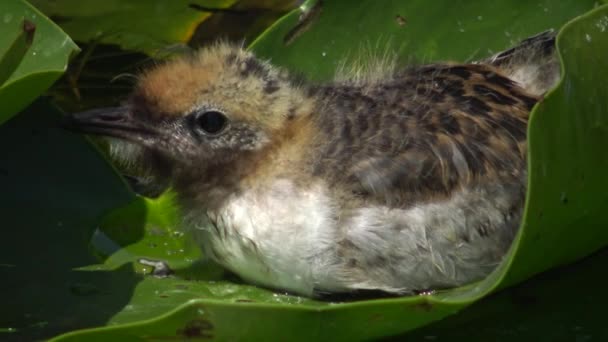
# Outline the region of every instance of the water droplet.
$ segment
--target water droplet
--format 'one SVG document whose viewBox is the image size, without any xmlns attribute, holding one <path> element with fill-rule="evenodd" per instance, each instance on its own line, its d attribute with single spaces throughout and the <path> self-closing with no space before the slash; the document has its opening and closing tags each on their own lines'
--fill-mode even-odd
<svg viewBox="0 0 608 342">
<path fill-rule="evenodd" d="M 457 21 L 458 29 L 458 31 L 462 33 L 466 31 L 465 30 L 462 26 L 462 22 L 461 21 Z"/>
<path fill-rule="evenodd" d="M 484 20 L 483 19 L 483 16 L 479 15 L 478 17 L 477 15 L 477 20 L 480 21 Z"/>
<path fill-rule="evenodd" d="M 326 52 L 322 52 L 322 56 L 324 57 L 328 54 Z"/>
<path fill-rule="evenodd" d="M 596 22 L 596 26 L 600 31 L 601 32 L 606 32 L 604 31 L 608 30 L 608 16 L 603 16 Z"/>
<path fill-rule="evenodd" d="M 33 54 L 31 55 L 36 56 L 37 54 L 37 52 L 35 51 L 31 53 Z"/>
<path fill-rule="evenodd" d="M 591 42 L 592 41 L 592 37 L 588 34 L 585 34 L 585 39 L 587 42 Z"/>
</svg>

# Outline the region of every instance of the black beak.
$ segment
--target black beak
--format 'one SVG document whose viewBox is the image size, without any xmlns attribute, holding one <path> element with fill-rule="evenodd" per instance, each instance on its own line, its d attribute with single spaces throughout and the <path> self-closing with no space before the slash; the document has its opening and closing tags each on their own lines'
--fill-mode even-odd
<svg viewBox="0 0 608 342">
<path fill-rule="evenodd" d="M 156 131 L 148 127 L 134 118 L 127 107 L 114 107 L 110 108 L 104 108 L 94 109 L 69 115 L 65 117 L 62 123 L 63 127 L 69 130 L 81 133 L 107 136 L 125 139 L 135 141 L 145 137 L 157 135 Z"/>
</svg>

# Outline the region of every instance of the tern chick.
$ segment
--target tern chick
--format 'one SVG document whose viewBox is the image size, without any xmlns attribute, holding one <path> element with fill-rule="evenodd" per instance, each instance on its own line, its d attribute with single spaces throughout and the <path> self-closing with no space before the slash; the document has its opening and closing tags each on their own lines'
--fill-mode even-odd
<svg viewBox="0 0 608 342">
<path fill-rule="evenodd" d="M 503 260 L 520 223 L 526 190 L 526 130 L 530 109 L 559 78 L 559 69 L 554 52 L 554 34 L 546 32 L 523 41 L 520 45 L 480 62 L 467 64 L 441 63 L 390 69 L 390 73 L 316 84 L 297 78 L 235 45 L 219 43 L 162 64 L 140 75 L 136 88 L 124 106 L 91 110 L 70 116 L 71 126 L 81 132 L 108 136 L 121 141 L 115 149 L 119 158 L 148 168 L 159 182 L 168 182 L 177 193 L 178 202 L 184 212 L 184 226 L 195 233 L 206 254 L 247 281 L 308 296 L 363 290 L 379 290 L 396 294 L 453 287 L 482 279 Z"/>
</svg>

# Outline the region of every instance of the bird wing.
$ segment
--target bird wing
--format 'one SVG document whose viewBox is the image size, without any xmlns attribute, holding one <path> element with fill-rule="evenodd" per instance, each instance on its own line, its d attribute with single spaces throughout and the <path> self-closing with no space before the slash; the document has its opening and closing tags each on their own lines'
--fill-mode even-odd
<svg viewBox="0 0 608 342">
<path fill-rule="evenodd" d="M 325 136 L 314 171 L 346 186 L 361 197 L 392 206 L 402 206 L 438 194 L 447 194 L 455 187 L 466 183 L 505 175 L 519 177 L 524 173 L 526 129 L 528 112 L 538 99 L 528 95 L 513 82 L 491 66 L 472 64 L 467 65 L 437 64 L 405 70 L 386 82 L 364 86 L 343 84 L 330 86 L 319 90 L 325 100 L 324 109 L 317 122 Z"/>
</svg>

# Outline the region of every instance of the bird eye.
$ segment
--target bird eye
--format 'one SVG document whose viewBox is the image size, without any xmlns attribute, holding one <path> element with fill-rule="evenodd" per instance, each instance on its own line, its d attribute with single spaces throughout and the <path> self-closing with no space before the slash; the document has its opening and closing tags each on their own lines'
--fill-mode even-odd
<svg viewBox="0 0 608 342">
<path fill-rule="evenodd" d="M 221 132 L 225 128 L 227 124 L 227 117 L 222 113 L 218 111 L 214 110 L 210 110 L 197 115 L 195 120 L 198 127 L 208 134 L 217 134 Z"/>
</svg>

